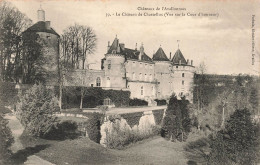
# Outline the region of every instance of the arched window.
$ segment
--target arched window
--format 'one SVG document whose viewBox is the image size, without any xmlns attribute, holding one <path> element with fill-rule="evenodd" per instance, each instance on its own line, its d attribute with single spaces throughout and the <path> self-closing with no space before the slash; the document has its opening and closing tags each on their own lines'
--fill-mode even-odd
<svg viewBox="0 0 260 165">
<path fill-rule="evenodd" d="M 143 95 L 143 86 L 141 86 L 141 95 Z"/>
<path fill-rule="evenodd" d="M 101 86 L 101 81 L 100 77 L 97 77 L 96 82 L 96 86 L 99 87 Z"/>
<path fill-rule="evenodd" d="M 184 73 L 182 73 L 182 77 L 184 77 Z"/>
</svg>

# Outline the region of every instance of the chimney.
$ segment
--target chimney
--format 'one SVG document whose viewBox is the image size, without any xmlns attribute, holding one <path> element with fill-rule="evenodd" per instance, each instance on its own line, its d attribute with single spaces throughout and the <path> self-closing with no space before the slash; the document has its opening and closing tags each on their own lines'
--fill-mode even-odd
<svg viewBox="0 0 260 165">
<path fill-rule="evenodd" d="M 46 29 L 50 30 L 51 29 L 50 25 L 50 21 L 46 21 L 45 23 Z"/>
<path fill-rule="evenodd" d="M 181 65 L 181 60 L 179 60 L 179 65 Z"/>
<path fill-rule="evenodd" d="M 143 60 L 142 59 L 141 57 L 144 55 L 144 51 L 143 42 L 140 47 L 140 49 L 139 60 Z"/>
<path fill-rule="evenodd" d="M 117 51 L 117 53 L 120 53 L 120 50 L 119 41 L 118 39 Z"/>
<path fill-rule="evenodd" d="M 37 11 L 38 15 L 38 22 L 41 21 L 45 21 L 45 11 L 40 7 L 41 8 Z"/>
<path fill-rule="evenodd" d="M 187 59 L 187 65 L 189 65 L 189 59 Z"/>
<path fill-rule="evenodd" d="M 191 66 L 193 66 L 193 60 L 191 60 Z"/>
<path fill-rule="evenodd" d="M 170 53 L 170 61 L 171 59 L 171 51 Z"/>
<path fill-rule="evenodd" d="M 136 42 L 135 50 L 137 50 L 137 44 Z"/>
</svg>

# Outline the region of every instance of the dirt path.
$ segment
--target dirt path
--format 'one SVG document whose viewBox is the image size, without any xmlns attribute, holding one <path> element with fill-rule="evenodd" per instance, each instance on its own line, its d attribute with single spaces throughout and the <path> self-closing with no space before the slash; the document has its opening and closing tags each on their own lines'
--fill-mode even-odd
<svg viewBox="0 0 260 165">
<path fill-rule="evenodd" d="M 6 114 L 5 118 L 8 119 L 9 122 L 8 125 L 12 132 L 12 134 L 14 138 L 14 142 L 12 146 L 11 147 L 12 152 L 15 153 L 19 152 L 25 149 L 22 144 L 19 138 L 22 134 L 24 129 L 20 122 L 19 121 L 13 113 L 8 113 L 10 114 Z M 46 161 L 39 157 L 35 155 L 31 155 L 30 157 L 29 155 L 24 163 L 26 165 L 53 165 L 53 164 L 47 161 Z"/>
<path fill-rule="evenodd" d="M 24 148 L 23 147 L 23 146 L 19 138 L 23 132 L 23 130 L 24 130 L 22 125 L 21 125 L 19 121 L 13 113 L 10 113 L 6 115 L 5 118 L 8 119 L 9 122 L 8 125 L 12 132 L 13 138 L 14 136 L 14 141 L 15 141 L 11 147 L 12 152 L 14 153 Z"/>
</svg>

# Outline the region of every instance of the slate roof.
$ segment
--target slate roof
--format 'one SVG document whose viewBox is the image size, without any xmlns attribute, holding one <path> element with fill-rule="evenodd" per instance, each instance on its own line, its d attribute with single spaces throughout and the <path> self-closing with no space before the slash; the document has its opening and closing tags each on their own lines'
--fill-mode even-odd
<svg viewBox="0 0 260 165">
<path fill-rule="evenodd" d="M 116 38 L 115 38 L 112 44 L 107 52 L 107 54 L 119 54 L 124 55 L 126 59 L 134 59 L 138 60 L 138 59 L 140 52 L 140 51 L 135 49 L 123 48 L 121 44 L 119 44 L 119 40 Z M 144 53 L 142 57 L 141 56 L 141 60 L 148 61 L 152 62 L 152 60 L 148 55 Z"/>
<path fill-rule="evenodd" d="M 156 61 L 169 61 L 169 60 L 161 47 L 157 50 L 157 51 L 153 56 L 153 60 Z"/>
<path fill-rule="evenodd" d="M 187 64 L 187 63 L 181 51 L 180 50 L 179 48 L 175 53 L 174 56 L 171 61 L 174 63 L 172 64 L 179 64 L 180 59 L 181 60 L 181 64 Z"/>
<path fill-rule="evenodd" d="M 36 23 L 23 32 L 23 33 L 30 32 L 45 32 L 57 35 L 58 37 L 59 35 L 59 34 L 55 32 L 56 31 L 52 28 L 48 29 L 46 27 L 46 22 L 42 21 L 40 21 Z"/>
</svg>

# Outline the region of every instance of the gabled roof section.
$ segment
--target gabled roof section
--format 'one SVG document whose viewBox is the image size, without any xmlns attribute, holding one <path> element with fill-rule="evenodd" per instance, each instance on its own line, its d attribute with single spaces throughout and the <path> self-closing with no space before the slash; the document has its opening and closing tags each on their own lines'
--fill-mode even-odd
<svg viewBox="0 0 260 165">
<path fill-rule="evenodd" d="M 46 27 L 46 22 L 42 21 L 40 21 L 36 23 L 23 32 L 23 33 L 30 32 L 44 32 L 53 34 L 59 36 L 59 34 L 55 32 L 56 31 L 52 28 L 48 29 Z"/>
<path fill-rule="evenodd" d="M 139 58 L 140 51 L 135 49 L 131 49 L 123 47 L 124 44 L 120 44 L 119 41 L 119 39 L 115 38 L 112 44 L 107 52 L 107 54 L 119 54 L 124 55 L 125 59 L 133 59 L 137 60 L 139 59 L 138 56 Z M 144 53 L 141 58 L 141 60 L 148 61 L 152 61 L 152 60 L 149 56 Z"/>
<path fill-rule="evenodd" d="M 122 50 L 122 49 L 119 44 L 119 39 L 115 38 L 107 53 L 108 54 L 121 54 Z M 119 46 L 119 51 L 118 49 Z"/>
<path fill-rule="evenodd" d="M 181 51 L 180 50 L 179 48 L 175 53 L 173 59 L 172 60 L 173 64 L 179 64 L 181 60 L 181 64 L 187 64 L 187 63 Z"/>
<path fill-rule="evenodd" d="M 138 60 L 139 54 L 140 56 L 140 51 L 138 50 L 131 49 L 127 48 L 126 47 L 122 53 L 125 57 L 127 59 L 133 59 Z M 141 58 L 141 60 L 145 61 L 149 61 L 152 62 L 152 60 L 148 55 L 144 53 Z"/>
<path fill-rule="evenodd" d="M 169 60 L 161 47 L 157 50 L 157 51 L 153 56 L 153 61 L 169 61 Z"/>
</svg>

